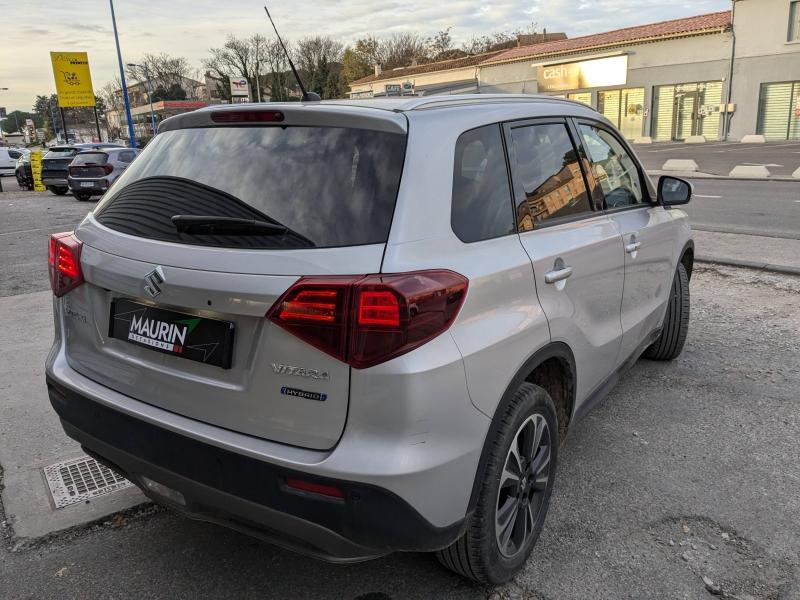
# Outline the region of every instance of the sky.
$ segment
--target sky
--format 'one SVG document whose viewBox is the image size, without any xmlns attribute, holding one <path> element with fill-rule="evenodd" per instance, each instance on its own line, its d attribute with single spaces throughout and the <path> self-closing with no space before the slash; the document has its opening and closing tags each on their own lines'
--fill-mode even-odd
<svg viewBox="0 0 800 600">
<path fill-rule="evenodd" d="M 463 0 L 270 0 L 270 10 L 284 39 L 298 39 L 307 35 L 328 35 L 346 43 L 368 34 L 379 36 L 409 31 L 427 36 L 450 26 L 455 43 L 497 30 L 513 30 L 536 22 L 539 30 L 564 31 L 570 38 L 635 25 L 729 9 L 731 0 L 545 0 L 472 2 Z M 0 87 L 10 88 L 0 92 L 0 105 L 12 110 L 31 110 L 36 94 L 49 94 L 55 91 L 49 51 L 88 51 L 95 92 L 118 73 L 116 55 L 108 0 L 0 0 Z M 209 48 L 223 45 L 228 33 L 245 36 L 256 33 L 273 36 L 262 7 L 265 0 L 115 0 L 115 10 L 124 62 L 135 62 L 145 53 L 166 53 L 185 57 L 199 70 Z"/>
</svg>

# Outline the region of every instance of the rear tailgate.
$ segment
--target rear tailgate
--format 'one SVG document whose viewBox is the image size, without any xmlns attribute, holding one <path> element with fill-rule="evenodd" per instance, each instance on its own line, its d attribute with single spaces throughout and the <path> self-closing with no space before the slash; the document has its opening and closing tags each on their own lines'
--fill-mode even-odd
<svg viewBox="0 0 800 600">
<path fill-rule="evenodd" d="M 286 121 L 303 121 L 303 128 L 223 127 L 182 129 L 159 134 L 75 232 L 84 245 L 80 260 L 86 282 L 61 298 L 67 358 L 70 366 L 93 380 L 139 400 L 211 424 L 271 440 L 314 449 L 329 449 L 337 443 L 346 422 L 349 391 L 349 366 L 273 324 L 264 317 L 276 300 L 302 276 L 378 273 L 400 180 L 406 138 L 396 116 L 389 113 L 395 137 L 375 136 L 368 117 L 354 127 L 329 127 L 336 119 L 323 108 L 313 111 L 297 107 L 287 110 Z M 281 234 L 178 232 L 170 218 L 176 214 L 253 218 L 252 213 L 288 228 Z M 252 162 L 254 146 L 262 146 L 257 165 Z M 205 159 L 187 150 L 205 147 Z M 249 151 L 239 155 L 234 149 L 249 145 Z"/>
</svg>

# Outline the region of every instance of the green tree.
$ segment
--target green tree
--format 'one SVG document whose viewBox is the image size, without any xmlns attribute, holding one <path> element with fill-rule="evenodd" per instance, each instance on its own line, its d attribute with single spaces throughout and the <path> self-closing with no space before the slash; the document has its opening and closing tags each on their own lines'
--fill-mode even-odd
<svg viewBox="0 0 800 600">
<path fill-rule="evenodd" d="M 43 126 L 43 121 L 41 117 L 35 113 L 16 110 L 7 114 L 7 118 L 2 121 L 2 131 L 6 133 L 13 133 L 24 129 L 27 119 L 32 119 L 34 122 L 36 127 L 39 128 Z"/>
</svg>

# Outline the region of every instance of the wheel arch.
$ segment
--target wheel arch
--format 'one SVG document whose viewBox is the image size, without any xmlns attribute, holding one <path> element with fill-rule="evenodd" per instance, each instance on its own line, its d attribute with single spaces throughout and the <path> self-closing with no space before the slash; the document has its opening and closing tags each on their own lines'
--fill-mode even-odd
<svg viewBox="0 0 800 600">
<path fill-rule="evenodd" d="M 693 240 L 687 241 L 682 250 L 679 261 L 683 265 L 687 272 L 688 277 L 691 281 L 694 261 L 694 244 Z"/>
<path fill-rule="evenodd" d="M 468 504 L 468 514 L 474 510 L 484 478 L 491 445 L 499 431 L 502 416 L 511 402 L 518 387 L 526 381 L 544 388 L 550 395 L 556 405 L 559 419 L 559 432 L 562 440 L 572 419 L 575 405 L 576 373 L 574 354 L 565 342 L 552 342 L 533 353 L 518 370 L 502 395 L 493 415 L 492 420 L 485 437 Z"/>
</svg>

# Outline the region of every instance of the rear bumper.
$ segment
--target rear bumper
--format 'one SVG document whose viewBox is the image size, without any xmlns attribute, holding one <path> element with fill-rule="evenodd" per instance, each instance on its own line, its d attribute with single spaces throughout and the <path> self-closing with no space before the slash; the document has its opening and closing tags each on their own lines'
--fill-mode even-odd
<svg viewBox="0 0 800 600">
<path fill-rule="evenodd" d="M 107 179 L 103 178 L 75 178 L 68 176 L 67 180 L 68 186 L 72 191 L 96 194 L 102 194 L 108 189 L 109 183 Z"/>
<path fill-rule="evenodd" d="M 47 186 L 62 187 L 66 187 L 68 186 L 66 177 L 57 177 L 49 176 L 47 177 L 43 176 L 42 181 L 43 185 Z"/>
<path fill-rule="evenodd" d="M 445 547 L 462 534 L 465 523 L 464 518 L 446 527 L 435 527 L 396 494 L 373 485 L 318 476 L 286 468 L 194 439 L 102 404 L 64 385 L 48 374 L 47 383 L 50 400 L 67 434 L 78 442 L 91 454 L 124 474 L 150 497 L 192 517 L 222 524 L 299 552 L 335 562 L 350 562 L 372 558 L 397 550 L 428 551 Z M 335 486 L 344 492 L 344 498 L 340 499 L 288 489 L 286 479 L 294 477 L 320 484 Z M 143 476 L 181 493 L 186 504 L 178 504 L 151 491 L 143 484 Z"/>
</svg>

